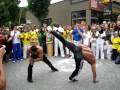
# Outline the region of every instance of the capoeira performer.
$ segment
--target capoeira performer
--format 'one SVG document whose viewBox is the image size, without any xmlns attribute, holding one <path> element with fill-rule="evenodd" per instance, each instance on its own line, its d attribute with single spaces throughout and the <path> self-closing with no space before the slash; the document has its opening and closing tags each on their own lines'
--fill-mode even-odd
<svg viewBox="0 0 120 90">
<path fill-rule="evenodd" d="M 32 70 L 34 63 L 38 61 L 42 61 L 46 63 L 51 69 L 53 71 L 58 71 L 51 63 L 45 55 L 43 51 L 43 48 L 41 47 L 37 44 L 39 42 L 35 39 L 32 39 L 31 41 L 31 45 L 28 49 L 27 55 L 28 55 L 29 62 L 28 69 L 28 77 L 27 78 L 28 82 L 33 82 L 32 77 Z"/>
<path fill-rule="evenodd" d="M 76 81 L 78 81 L 74 78 L 78 75 L 78 73 L 82 64 L 81 63 L 81 62 L 84 58 L 91 66 L 93 75 L 93 83 L 97 83 L 99 81 L 96 81 L 96 61 L 91 49 L 90 48 L 86 46 L 81 44 L 78 46 L 74 45 L 73 43 L 69 42 L 66 40 L 60 35 L 55 31 L 57 31 L 57 27 L 54 26 L 52 30 L 51 26 L 47 26 L 49 27 L 47 28 L 50 33 L 60 40 L 63 44 L 64 45 L 72 52 L 73 52 L 74 56 L 75 63 L 76 65 L 75 69 L 69 78 L 69 80 Z"/>
</svg>

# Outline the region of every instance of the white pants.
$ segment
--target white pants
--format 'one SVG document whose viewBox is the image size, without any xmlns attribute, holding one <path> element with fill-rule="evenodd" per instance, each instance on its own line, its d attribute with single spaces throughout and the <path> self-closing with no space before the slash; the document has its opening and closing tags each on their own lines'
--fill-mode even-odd
<svg viewBox="0 0 120 90">
<path fill-rule="evenodd" d="M 96 60 L 97 58 L 98 60 L 100 55 L 100 59 L 104 59 L 104 40 L 100 38 L 99 37 L 96 41 Z"/>
<path fill-rule="evenodd" d="M 54 43 L 55 47 L 54 52 L 55 53 L 54 56 L 58 56 L 58 48 L 59 46 L 60 50 L 61 57 L 65 57 L 63 45 L 61 41 L 60 41 L 56 38 L 55 37 L 55 42 Z"/>
<path fill-rule="evenodd" d="M 94 56 L 96 56 L 96 45 L 91 44 L 91 48 L 93 52 Z"/>
<path fill-rule="evenodd" d="M 72 53 L 66 46 L 65 50 L 66 48 L 66 54 L 68 55 L 72 55 Z"/>
<path fill-rule="evenodd" d="M 74 43 L 77 47 L 80 43 L 81 45 L 81 41 L 74 41 Z"/>
<path fill-rule="evenodd" d="M 72 55 L 72 53 L 66 46 L 65 48 L 67 56 L 68 55 Z M 69 42 L 68 39 L 67 41 Z"/>
<path fill-rule="evenodd" d="M 107 55 L 107 59 L 109 59 L 110 61 L 111 57 L 112 45 L 111 44 L 107 44 L 107 49 L 106 53 Z"/>
<path fill-rule="evenodd" d="M 26 59 L 27 57 L 27 50 L 30 45 L 29 44 L 27 45 L 23 45 L 23 58 Z"/>
</svg>

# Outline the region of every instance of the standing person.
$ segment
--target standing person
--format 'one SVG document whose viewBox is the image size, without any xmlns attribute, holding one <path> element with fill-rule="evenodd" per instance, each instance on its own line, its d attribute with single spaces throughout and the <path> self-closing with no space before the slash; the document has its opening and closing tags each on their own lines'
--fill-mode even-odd
<svg viewBox="0 0 120 90">
<path fill-rule="evenodd" d="M 72 31 L 73 36 L 74 44 L 78 46 L 81 42 L 83 33 L 83 29 L 80 28 L 79 24 L 77 24 L 74 26 L 73 33 Z"/>
<path fill-rule="evenodd" d="M 85 29 L 84 27 L 83 39 L 83 44 L 89 47 L 90 47 L 90 42 L 91 34 L 89 30 L 88 31 L 88 26 L 86 25 Z"/>
<path fill-rule="evenodd" d="M 41 35 L 42 45 L 44 52 L 44 53 L 48 53 L 47 52 L 46 40 L 46 36 L 47 28 L 45 25 L 44 27 L 42 27 Z"/>
<path fill-rule="evenodd" d="M 45 37 L 44 38 L 45 35 L 43 34 L 45 34 L 42 28 L 39 30 L 38 36 L 38 40 L 41 47 L 43 47 L 43 41 Z"/>
<path fill-rule="evenodd" d="M 58 71 L 51 63 L 45 55 L 43 51 L 43 48 L 38 45 L 38 42 L 36 38 L 32 38 L 31 45 L 28 49 L 28 54 L 27 52 L 29 61 L 28 70 L 28 77 L 27 78 L 28 82 L 32 83 L 33 82 L 32 75 L 33 69 L 32 69 L 35 62 L 39 61 L 43 61 L 45 63 L 50 67 L 52 71 Z"/>
<path fill-rule="evenodd" d="M 73 29 L 72 36 L 73 34 L 73 43 L 78 46 L 78 45 L 82 43 L 82 40 L 83 30 L 77 22 Z M 72 59 L 73 57 L 73 53 L 71 57 Z"/>
<path fill-rule="evenodd" d="M 6 43 L 6 48 L 5 48 L 7 52 L 6 51 L 7 56 L 6 59 L 9 60 L 7 59 L 12 60 L 12 50 L 13 46 L 12 42 L 13 44 L 12 39 L 10 34 L 11 32 L 11 30 L 13 30 L 11 26 L 8 32 L 8 35 Z"/>
<path fill-rule="evenodd" d="M 93 52 L 94 56 L 96 56 L 96 38 L 94 33 L 92 33 L 92 36 L 90 40 L 91 44 L 91 48 Z"/>
<path fill-rule="evenodd" d="M 55 45 L 54 52 L 54 56 L 58 56 L 58 48 L 60 48 L 60 51 L 61 57 L 65 57 L 63 45 L 60 40 L 58 40 L 55 36 L 54 39 L 54 47 Z M 54 31 L 55 29 L 57 33 L 61 35 L 63 34 L 64 30 L 62 27 L 63 26 L 61 26 L 57 24 L 55 26 L 57 27 L 53 27 Z"/>
<path fill-rule="evenodd" d="M 91 34 L 92 32 L 92 36 L 90 40 L 91 44 L 91 48 L 93 52 L 94 56 L 96 56 L 96 41 L 97 37 L 96 39 L 96 33 L 97 29 L 96 24 L 93 24 L 91 27 L 91 32 L 92 30 Z"/>
<path fill-rule="evenodd" d="M 92 52 L 89 47 L 85 46 L 81 44 L 82 45 L 77 46 L 74 44 L 67 41 L 53 29 L 54 30 L 50 29 L 49 28 L 49 32 L 55 36 L 57 38 L 67 47 L 73 52 L 74 56 L 74 58 L 76 66 L 75 70 L 73 72 L 69 78 L 69 80 L 76 81 L 75 77 L 78 75 L 81 65 L 81 60 L 83 60 L 83 58 L 90 64 L 92 69 L 93 75 L 93 83 L 97 83 L 99 81 L 96 81 L 96 61 L 94 56 Z"/>
<path fill-rule="evenodd" d="M 112 48 L 111 41 L 111 30 L 108 24 L 105 24 L 105 28 L 104 26 L 106 34 L 105 41 L 105 46 L 104 44 L 105 50 L 104 50 L 106 58 L 106 59 L 110 59 L 111 57 L 111 52 Z"/>
<path fill-rule="evenodd" d="M 119 53 L 117 51 L 119 47 L 120 39 L 120 38 L 117 32 L 115 32 L 114 35 L 115 36 L 111 39 L 112 43 L 112 53 L 111 58 L 114 62 L 115 61 Z"/>
<path fill-rule="evenodd" d="M 73 37 L 72 33 L 73 31 L 70 25 L 69 27 L 67 24 L 66 29 L 66 33 L 67 37 L 66 35 L 66 40 L 72 43 L 73 43 Z M 66 54 L 70 56 L 72 55 L 72 53 L 66 46 Z"/>
<path fill-rule="evenodd" d="M 53 56 L 53 35 L 52 34 L 48 32 L 48 29 L 46 32 L 46 39 L 47 51 L 48 56 Z M 47 30 L 49 27 L 48 25 Z"/>
<path fill-rule="evenodd" d="M 2 62 L 3 62 L 3 57 L 5 53 L 6 52 L 4 47 L 0 47 L 0 90 L 6 90 L 6 78 L 5 73 L 4 66 Z"/>
<path fill-rule="evenodd" d="M 21 53 L 21 48 L 20 35 L 21 34 L 18 30 L 17 26 L 13 26 L 13 29 L 10 34 L 11 38 L 13 42 L 12 41 L 13 45 L 13 63 L 14 61 L 15 63 L 18 58 L 19 61 L 20 62 L 22 58 Z M 16 58 L 16 57 L 17 57 L 17 58 Z"/>
<path fill-rule="evenodd" d="M 99 26 L 97 26 L 98 30 L 96 33 L 97 38 L 96 43 L 96 59 L 100 59 L 98 58 L 103 59 L 104 59 L 104 43 L 105 43 L 104 39 L 106 35 L 104 30 Z M 99 56 L 100 56 L 100 57 L 99 58 Z"/>
<path fill-rule="evenodd" d="M 30 37 L 29 27 L 26 26 L 23 33 L 20 35 L 20 37 L 23 43 L 23 58 L 26 59 L 27 59 L 27 48 L 28 48 L 30 44 L 30 40 L 31 36 Z"/>
</svg>

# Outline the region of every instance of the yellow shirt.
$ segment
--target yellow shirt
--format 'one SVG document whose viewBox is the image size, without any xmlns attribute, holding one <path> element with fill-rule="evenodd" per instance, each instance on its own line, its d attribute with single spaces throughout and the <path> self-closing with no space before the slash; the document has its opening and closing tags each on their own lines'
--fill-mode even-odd
<svg viewBox="0 0 120 90">
<path fill-rule="evenodd" d="M 120 45 L 117 50 L 118 53 L 120 53 Z"/>
<path fill-rule="evenodd" d="M 112 49 L 118 49 L 120 45 L 119 46 L 120 42 L 120 38 L 118 37 L 116 37 L 112 39 Z"/>
<path fill-rule="evenodd" d="M 30 33 L 29 32 L 25 32 L 21 34 L 20 37 L 24 45 L 26 45 L 30 44 Z"/>
<path fill-rule="evenodd" d="M 69 41 L 73 41 L 73 37 L 72 34 L 73 30 L 66 30 L 66 32 L 67 38 L 65 38 Z"/>
<path fill-rule="evenodd" d="M 33 38 L 37 40 L 38 40 L 37 32 L 33 31 L 31 31 L 30 34 L 30 38 Z M 31 39 L 31 40 L 32 40 L 33 39 Z"/>
<path fill-rule="evenodd" d="M 67 37 L 67 36 L 65 29 L 62 35 L 62 36 L 65 40 Z"/>
</svg>

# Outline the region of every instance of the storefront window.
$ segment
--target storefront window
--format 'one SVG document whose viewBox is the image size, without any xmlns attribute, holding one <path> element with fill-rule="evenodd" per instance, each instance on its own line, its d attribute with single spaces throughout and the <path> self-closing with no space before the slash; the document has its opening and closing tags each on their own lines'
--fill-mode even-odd
<svg viewBox="0 0 120 90">
<path fill-rule="evenodd" d="M 91 23 L 102 23 L 103 19 L 103 12 L 92 10 L 91 13 Z"/>
<path fill-rule="evenodd" d="M 71 14 L 72 21 L 72 25 L 76 25 L 74 24 L 78 23 L 83 20 L 86 21 L 86 11 L 84 10 L 80 11 L 73 11 Z"/>
<path fill-rule="evenodd" d="M 87 0 L 71 0 L 71 4 L 72 4 L 84 1 L 89 1 Z"/>
</svg>

